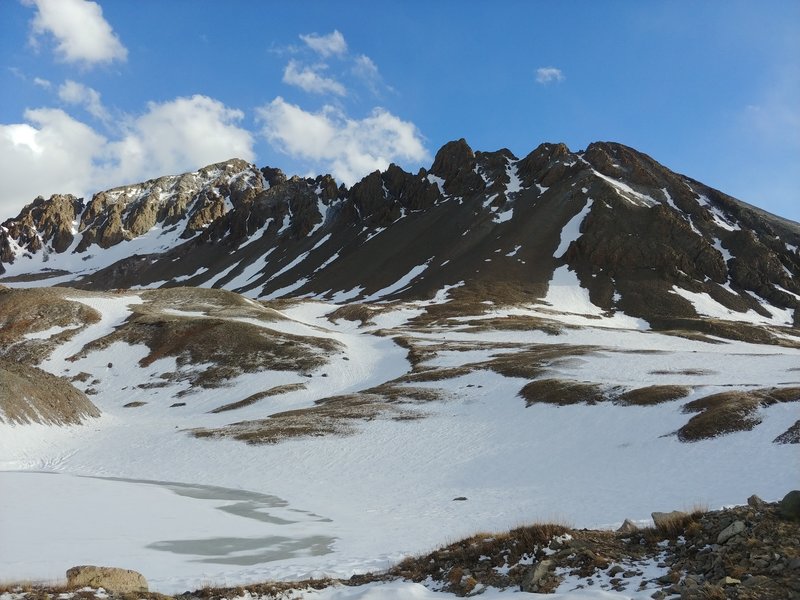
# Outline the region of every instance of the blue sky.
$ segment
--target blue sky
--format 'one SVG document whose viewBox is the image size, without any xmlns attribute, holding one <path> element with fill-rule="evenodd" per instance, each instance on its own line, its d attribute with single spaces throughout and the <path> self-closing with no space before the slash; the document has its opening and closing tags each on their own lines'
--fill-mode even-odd
<svg viewBox="0 0 800 600">
<path fill-rule="evenodd" d="M 0 0 L 0 221 L 40 194 L 69 192 L 81 195 L 155 176 L 184 171 L 235 156 L 302 175 L 330 172 L 348 183 L 393 161 L 410 170 L 429 165 L 439 146 L 462 136 L 477 150 L 510 149 L 521 158 L 543 141 L 564 142 L 575 151 L 597 140 L 618 141 L 641 150 L 671 168 L 777 214 L 800 222 L 800 1 L 608 2 L 465 1 L 281 2 L 182 0 Z"/>
</svg>

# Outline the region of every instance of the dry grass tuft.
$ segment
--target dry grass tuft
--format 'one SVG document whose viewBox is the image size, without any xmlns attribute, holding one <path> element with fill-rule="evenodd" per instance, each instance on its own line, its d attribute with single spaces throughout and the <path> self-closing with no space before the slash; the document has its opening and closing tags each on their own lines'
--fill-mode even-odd
<svg viewBox="0 0 800 600">
<path fill-rule="evenodd" d="M 671 385 L 654 385 L 630 390 L 617 396 L 614 402 L 621 405 L 632 406 L 650 406 L 683 398 L 691 393 L 691 388 L 685 386 Z"/>
<path fill-rule="evenodd" d="M 690 413 L 698 413 L 676 432 L 681 441 L 689 442 L 712 438 L 724 434 L 741 431 L 749 431 L 761 422 L 761 418 L 756 414 L 762 403 L 763 397 L 761 393 L 738 391 L 717 393 L 687 403 L 683 408 L 683 412 Z"/>
<path fill-rule="evenodd" d="M 421 412 L 404 409 L 403 405 L 425 403 L 441 399 L 436 389 L 405 387 L 390 382 L 358 393 L 331 397 L 316 401 L 313 407 L 276 413 L 265 419 L 238 422 L 219 428 L 189 430 L 197 438 L 230 438 L 252 444 L 273 444 L 292 439 L 333 435 L 345 436 L 356 434 L 358 422 L 370 421 L 381 417 L 401 421 L 414 420 L 425 417 Z"/>
<path fill-rule="evenodd" d="M 263 370 L 310 371 L 326 365 L 328 356 L 341 348 L 338 342 L 320 337 L 291 335 L 244 322 L 222 318 L 176 316 L 162 313 L 153 314 L 147 309 L 140 313 L 136 304 L 133 316 L 113 332 L 89 344 L 72 359 L 81 358 L 90 352 L 105 349 L 116 341 L 146 345 L 151 352 L 139 362 L 143 368 L 164 357 L 175 357 L 178 369 L 164 378 L 173 380 L 188 379 L 192 385 L 209 388 L 224 385 L 225 381 L 246 372 L 255 372 Z M 201 371 L 181 371 L 182 368 L 200 364 L 209 366 Z"/>
<path fill-rule="evenodd" d="M 498 534 L 480 533 L 449 545 L 426 555 L 407 558 L 389 571 L 391 575 L 418 582 L 429 578 L 448 582 L 451 590 L 462 596 L 467 591 L 461 588 L 469 583 L 464 576 L 466 570 L 473 570 L 476 565 L 485 564 L 489 567 L 517 564 L 524 556 L 542 555 L 543 548 L 548 546 L 553 539 L 571 531 L 567 525 L 555 523 L 536 523 Z"/>
<path fill-rule="evenodd" d="M 518 394 L 526 400 L 526 407 L 538 403 L 551 404 L 563 406 L 581 403 L 594 404 L 608 400 L 608 392 L 601 385 L 574 381 L 555 379 L 544 379 L 531 382 L 522 388 Z"/>
<path fill-rule="evenodd" d="M 327 320 L 334 324 L 338 320 L 342 319 L 350 321 L 359 321 L 361 327 L 375 324 L 372 319 L 376 315 L 384 311 L 384 308 L 380 306 L 355 303 L 343 305 L 326 315 Z"/>
<path fill-rule="evenodd" d="M 698 529 L 700 520 L 708 511 L 708 507 L 704 505 L 696 505 L 686 511 L 677 511 L 669 517 L 663 520 L 656 526 L 652 528 L 646 528 L 641 531 L 655 543 L 664 539 L 674 540 L 681 536 L 690 537 L 699 533 Z"/>
<path fill-rule="evenodd" d="M 67 379 L 55 376 L 38 368 L 10 361 L 0 360 L 0 422 L 21 424 L 40 423 L 54 425 L 67 425 L 80 424 L 87 418 L 100 416 L 100 412 L 84 393 L 74 387 Z"/>
<path fill-rule="evenodd" d="M 226 404 L 212 410 L 208 413 L 216 414 L 249 406 L 265 398 L 301 390 L 307 387 L 305 383 L 293 383 L 273 387 L 267 390 L 253 394 L 242 400 Z"/>
</svg>

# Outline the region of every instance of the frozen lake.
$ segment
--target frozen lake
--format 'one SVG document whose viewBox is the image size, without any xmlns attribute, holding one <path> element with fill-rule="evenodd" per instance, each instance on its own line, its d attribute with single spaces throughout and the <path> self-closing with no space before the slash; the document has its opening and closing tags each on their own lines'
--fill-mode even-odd
<svg viewBox="0 0 800 600">
<path fill-rule="evenodd" d="M 279 497 L 250 491 L 192 484 L 112 478 L 85 477 L 51 473 L 6 471 L 0 476 L 0 581 L 35 579 L 55 582 L 63 579 L 66 569 L 83 563 L 129 568 L 145 572 L 152 586 L 166 579 L 174 586 L 176 575 L 187 589 L 210 583 L 224 584 L 228 576 L 239 579 L 241 569 L 251 570 L 261 564 L 307 556 L 319 556 L 332 552 L 331 521 L 319 515 L 292 508 Z"/>
</svg>

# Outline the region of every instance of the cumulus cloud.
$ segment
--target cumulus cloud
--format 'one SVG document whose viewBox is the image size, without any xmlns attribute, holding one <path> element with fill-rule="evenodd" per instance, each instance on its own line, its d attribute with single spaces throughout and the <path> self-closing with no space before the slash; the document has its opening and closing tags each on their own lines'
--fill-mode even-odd
<svg viewBox="0 0 800 600">
<path fill-rule="evenodd" d="M 46 79 L 38 77 L 34 77 L 33 82 L 35 85 L 44 89 L 50 89 L 52 85 L 50 81 Z"/>
<path fill-rule="evenodd" d="M 25 111 L 23 123 L 0 125 L 0 180 L 4 181 L 4 193 L 0 200 L 0 219 L 17 214 L 21 207 L 39 195 L 66 193 L 87 197 L 100 190 L 167 174 L 184 172 L 233 157 L 254 161 L 253 139 L 250 133 L 237 125 L 243 114 L 209 97 L 197 95 L 161 103 L 149 103 L 145 112 L 138 116 L 129 117 L 115 139 L 110 139 L 60 109 L 44 108 Z"/>
<path fill-rule="evenodd" d="M 0 164 L 0 178 L 4 183 L 4 194 L 0 198 L 1 220 L 16 215 L 21 207 L 39 195 L 48 196 L 52 194 L 70 192 L 82 195 L 88 193 L 96 169 L 95 160 L 101 160 L 105 151 L 107 140 L 85 124 L 76 120 L 60 109 L 37 109 L 26 111 L 24 116 L 27 123 L 0 125 L 0 154 L 4 157 Z"/>
<path fill-rule="evenodd" d="M 554 82 L 561 82 L 565 80 L 565 77 L 560 69 L 553 67 L 539 67 L 536 72 L 536 79 L 537 83 L 545 85 Z"/>
<path fill-rule="evenodd" d="M 111 170 L 116 185 L 122 179 L 136 181 L 143 178 L 179 172 L 235 157 L 250 161 L 255 159 L 252 134 L 236 124 L 244 117 L 242 111 L 230 108 L 218 101 L 207 96 L 195 95 L 191 97 L 183 97 L 162 103 L 149 102 L 146 112 L 128 125 L 124 137 L 109 144 L 110 153 L 115 165 Z"/>
<path fill-rule="evenodd" d="M 127 57 L 127 50 L 103 16 L 101 7 L 95 2 L 87 0 L 22 0 L 26 4 L 36 6 L 36 13 L 31 23 L 32 40 L 34 44 L 40 35 L 51 34 L 56 42 L 55 52 L 62 61 L 69 63 L 77 63 L 87 66 L 112 62 L 116 60 L 125 61 Z"/>
<path fill-rule="evenodd" d="M 68 79 L 65 83 L 58 87 L 58 95 L 61 100 L 69 104 L 78 105 L 82 106 L 94 117 L 104 122 L 110 121 L 110 116 L 106 108 L 103 106 L 99 92 L 89 87 Z"/>
<path fill-rule="evenodd" d="M 292 85 L 296 86 L 308 92 L 319 94 L 331 93 L 340 96 L 346 96 L 346 89 L 341 83 L 332 78 L 326 78 L 319 73 L 326 68 L 326 65 L 316 65 L 312 67 L 304 67 L 292 59 L 285 68 L 283 76 L 283 82 Z"/>
<path fill-rule="evenodd" d="M 355 57 L 352 69 L 352 73 L 360 79 L 374 95 L 379 96 L 382 88 L 392 91 L 392 88 L 385 84 L 377 66 L 371 58 L 363 54 Z"/>
<path fill-rule="evenodd" d="M 347 44 L 343 36 L 337 29 L 331 33 L 326 35 L 319 35 L 315 33 L 299 36 L 302 41 L 310 48 L 322 56 L 327 57 L 334 55 L 344 55 L 347 51 Z"/>
<path fill-rule="evenodd" d="M 257 115 L 262 127 L 261 133 L 274 147 L 294 158 L 308 161 L 329 171 L 339 180 L 350 185 L 374 170 L 387 168 L 391 162 L 405 161 L 420 162 L 429 158 L 418 129 L 412 122 L 404 121 L 382 108 L 375 108 L 370 115 L 362 119 L 352 119 L 337 108 L 326 106 L 319 112 L 309 112 L 296 105 L 287 102 L 278 96 L 270 103 L 257 109 Z"/>
</svg>

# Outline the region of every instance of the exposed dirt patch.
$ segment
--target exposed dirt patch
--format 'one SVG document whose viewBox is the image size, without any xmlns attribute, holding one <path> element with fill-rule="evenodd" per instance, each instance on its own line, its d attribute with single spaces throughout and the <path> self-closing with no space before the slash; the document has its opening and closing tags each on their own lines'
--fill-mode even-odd
<svg viewBox="0 0 800 600">
<path fill-rule="evenodd" d="M 141 401 L 134 401 L 123 405 L 124 408 L 137 408 L 143 406 L 147 404 L 147 402 Z"/>
<path fill-rule="evenodd" d="M 72 386 L 67 379 L 57 377 L 37 368 L 10 361 L 0 360 L 0 422 L 23 424 L 38 423 L 52 425 L 65 425 L 80 424 L 88 418 L 99 417 L 101 413 L 84 394 Z"/>
<path fill-rule="evenodd" d="M 253 394 L 242 400 L 235 402 L 223 405 L 208 412 L 214 414 L 234 410 L 252 405 L 265 398 L 305 389 L 307 386 L 302 383 L 293 383 L 284 385 L 276 386 L 264 391 Z"/>
</svg>

